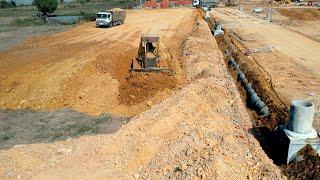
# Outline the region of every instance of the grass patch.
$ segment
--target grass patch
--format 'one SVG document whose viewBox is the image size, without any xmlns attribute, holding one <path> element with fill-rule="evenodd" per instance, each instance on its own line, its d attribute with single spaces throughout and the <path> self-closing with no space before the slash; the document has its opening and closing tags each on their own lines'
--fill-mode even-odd
<svg viewBox="0 0 320 180">
<path fill-rule="evenodd" d="M 0 143 L 2 143 L 8 140 L 13 137 L 13 134 L 10 132 L 1 132 L 0 135 Z"/>
<path fill-rule="evenodd" d="M 34 139 L 46 139 L 46 141 L 50 142 L 58 140 L 62 140 L 66 138 L 67 137 L 76 137 L 84 135 L 89 135 L 96 134 L 104 130 L 104 123 L 105 123 L 111 118 L 109 117 L 92 117 L 92 118 L 80 120 L 78 121 L 61 121 L 57 124 L 55 126 L 47 127 L 44 126 L 38 129 L 33 138 Z"/>
<path fill-rule="evenodd" d="M 27 26 L 36 26 L 43 25 L 46 23 L 42 20 L 37 18 L 27 18 L 23 19 L 17 18 L 19 19 L 16 19 L 9 24 L 12 26 L 20 26 L 18 27 Z"/>
<path fill-rule="evenodd" d="M 41 143 L 45 143 L 63 140 L 70 138 L 77 137 L 85 135 L 104 134 L 114 133 L 124 124 L 128 122 L 129 118 L 127 117 L 118 117 L 107 114 L 102 114 L 98 116 L 92 116 L 69 109 L 64 109 L 56 111 L 48 111 L 18 110 L 7 111 L 0 109 L 0 133 L 0 149 L 4 149 L 12 147 L 17 144 Z"/>
</svg>

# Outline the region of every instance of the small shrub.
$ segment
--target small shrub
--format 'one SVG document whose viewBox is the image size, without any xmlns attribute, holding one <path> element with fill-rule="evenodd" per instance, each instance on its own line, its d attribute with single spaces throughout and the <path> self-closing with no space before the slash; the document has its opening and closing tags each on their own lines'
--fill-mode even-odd
<svg viewBox="0 0 320 180">
<path fill-rule="evenodd" d="M 10 2 L 11 6 L 12 7 L 16 7 L 16 2 L 11 0 Z"/>
<path fill-rule="evenodd" d="M 35 26 L 42 25 L 45 23 L 40 19 L 31 18 L 28 18 L 24 19 L 17 19 L 11 22 L 10 25 L 13 26 Z"/>
<path fill-rule="evenodd" d="M 0 3 L 0 8 L 7 8 L 11 7 L 11 4 L 3 0 L 1 0 Z"/>
</svg>

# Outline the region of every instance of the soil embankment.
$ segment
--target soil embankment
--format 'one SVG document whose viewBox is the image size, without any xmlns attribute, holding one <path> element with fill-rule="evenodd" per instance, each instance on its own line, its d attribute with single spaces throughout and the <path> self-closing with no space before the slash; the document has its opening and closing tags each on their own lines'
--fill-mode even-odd
<svg viewBox="0 0 320 180">
<path fill-rule="evenodd" d="M 175 91 L 163 101 L 139 115 L 133 117 L 131 121 L 114 134 L 108 135 L 86 136 L 68 141 L 58 142 L 51 144 L 37 144 L 14 148 L 7 151 L 0 151 L 0 160 L 6 162 L 0 171 L 0 177 L 5 178 L 68 178 L 74 177 L 89 178 L 121 178 L 125 179 L 144 178 L 171 178 L 192 179 L 196 178 L 219 179 L 261 179 L 265 178 L 276 179 L 281 179 L 280 171 L 266 156 L 253 136 L 249 132 L 251 126 L 251 121 L 234 83 L 225 66 L 222 55 L 205 21 L 201 19 L 197 19 L 196 23 L 192 25 L 192 31 L 183 43 L 183 53 L 187 84 L 179 90 Z"/>
</svg>

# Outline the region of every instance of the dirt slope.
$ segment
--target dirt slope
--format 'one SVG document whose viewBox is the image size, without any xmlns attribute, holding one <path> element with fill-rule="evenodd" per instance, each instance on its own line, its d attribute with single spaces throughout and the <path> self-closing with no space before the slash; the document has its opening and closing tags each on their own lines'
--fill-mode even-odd
<svg viewBox="0 0 320 180">
<path fill-rule="evenodd" d="M 154 10 L 128 11 L 125 24 L 111 28 L 105 29 L 96 28 L 94 22 L 85 24 L 63 33 L 32 38 L 23 43 L 4 52 L 0 53 L 0 107 L 15 109 L 20 108 L 43 109 L 51 110 L 66 107 L 90 114 L 98 114 L 106 112 L 114 114 L 127 115 L 137 114 L 149 108 L 147 104 L 151 105 L 158 102 L 175 88 L 184 82 L 184 73 L 181 67 L 181 44 L 194 22 L 195 10 L 189 9 L 177 9 L 173 10 Z M 169 65 L 177 72 L 174 77 L 162 76 L 166 81 L 161 86 L 157 86 L 157 79 L 145 77 L 132 80 L 127 79 L 131 61 L 136 57 L 141 34 L 155 34 L 161 37 L 160 51 L 161 57 L 169 61 Z M 139 83 L 144 80 L 154 83 L 152 89 L 136 88 L 135 82 Z M 136 92 L 130 89 L 139 89 Z M 134 96 L 130 96 L 133 92 Z"/>
<path fill-rule="evenodd" d="M 0 162 L 6 162 L 1 164 L 0 175 L 1 179 L 11 178 L 64 179 L 79 177 L 83 179 L 104 179 L 109 178 L 132 179 L 144 179 L 148 178 L 157 179 L 171 178 L 188 179 L 204 178 L 209 179 L 282 179 L 279 171 L 266 156 L 253 136 L 248 132 L 252 126 L 249 117 L 237 91 L 232 79 L 229 75 L 222 59 L 222 55 L 215 42 L 205 21 L 197 20 L 198 25 L 192 29 L 192 33 L 184 43 L 184 53 L 188 84 L 167 98 L 167 99 L 141 114 L 136 116 L 116 133 L 112 135 L 86 136 L 77 139 L 49 144 L 39 144 L 16 147 L 7 151 L 0 151 Z"/>
</svg>

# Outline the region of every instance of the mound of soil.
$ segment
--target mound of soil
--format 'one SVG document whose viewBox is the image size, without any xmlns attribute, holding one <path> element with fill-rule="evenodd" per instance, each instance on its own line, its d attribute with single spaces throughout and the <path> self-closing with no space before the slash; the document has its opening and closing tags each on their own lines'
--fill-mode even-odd
<svg viewBox="0 0 320 180">
<path fill-rule="evenodd" d="M 129 74 L 128 74 L 126 79 L 126 83 L 121 84 L 120 89 L 120 99 L 122 103 L 133 105 L 144 101 L 155 95 L 160 91 L 167 89 L 172 89 L 176 87 L 176 80 L 173 75 L 164 72 L 162 73 L 147 73 L 137 72 L 133 72 Z"/>
<path fill-rule="evenodd" d="M 282 166 L 283 172 L 286 176 L 290 177 L 290 179 L 320 179 L 320 157 L 316 152 L 310 145 L 309 145 L 299 151 L 300 156 L 302 156 L 304 160 L 296 163 L 290 163 L 290 164 L 286 166 Z"/>
<path fill-rule="evenodd" d="M 280 14 L 289 18 L 292 20 L 312 21 L 320 20 L 320 10 L 318 9 L 278 9 L 278 11 Z"/>
</svg>

